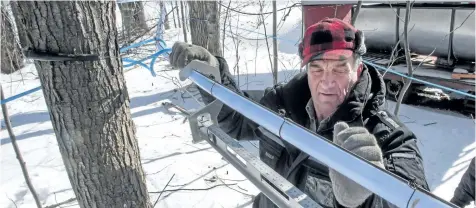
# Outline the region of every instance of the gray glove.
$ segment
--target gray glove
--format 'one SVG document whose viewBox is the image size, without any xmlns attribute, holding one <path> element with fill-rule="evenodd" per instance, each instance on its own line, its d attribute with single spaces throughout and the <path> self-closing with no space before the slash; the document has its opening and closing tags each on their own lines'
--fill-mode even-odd
<svg viewBox="0 0 476 208">
<path fill-rule="evenodd" d="M 350 127 L 344 122 L 338 122 L 334 127 L 333 142 L 337 145 L 353 153 L 382 168 L 384 168 L 381 149 L 380 149 L 374 136 L 367 131 L 364 127 Z M 372 192 L 343 175 L 334 170 L 330 169 L 329 172 L 330 178 L 332 183 L 333 191 L 337 201 L 342 205 L 346 207 L 356 207 L 362 204 L 372 193 Z"/>
<path fill-rule="evenodd" d="M 218 69 L 219 63 L 217 59 L 206 49 L 200 46 L 178 41 L 173 45 L 171 53 L 169 57 L 170 64 L 175 67 L 182 69 L 187 65 L 193 60 L 197 60 L 208 63 L 209 65 L 214 67 Z"/>
</svg>

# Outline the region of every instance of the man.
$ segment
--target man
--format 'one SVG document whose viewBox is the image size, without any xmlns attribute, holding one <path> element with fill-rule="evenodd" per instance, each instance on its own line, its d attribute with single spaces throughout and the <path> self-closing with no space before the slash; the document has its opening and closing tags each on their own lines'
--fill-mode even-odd
<svg viewBox="0 0 476 208">
<path fill-rule="evenodd" d="M 421 157 L 414 134 L 394 116 L 382 109 L 385 99 L 385 86 L 381 76 L 375 69 L 366 67 L 362 62 L 361 56 L 366 52 L 363 34 L 352 26 L 338 19 L 325 19 L 307 28 L 299 50 L 302 61 L 302 67 L 307 65 L 308 70 L 297 75 L 287 83 L 268 88 L 259 102 L 264 106 L 289 118 L 340 146 L 382 168 L 386 169 L 407 180 L 428 190 Z M 218 116 L 220 127 L 231 136 L 237 139 L 256 137 L 260 138 L 260 159 L 308 195 L 323 207 L 386 207 L 393 206 L 377 195 L 372 193 L 363 187 L 317 161 L 310 159 L 308 155 L 284 141 L 284 148 L 263 134 L 263 129 L 225 105 Z M 213 56 L 204 48 L 184 43 L 177 43 L 173 46 L 170 62 L 173 66 L 182 68 L 192 60 L 201 60 L 219 69 L 221 82 L 225 86 L 242 94 L 247 95 L 239 90 L 233 79 L 223 58 Z M 276 207 L 273 203 L 261 193 L 254 201 L 254 207 Z M 205 103 L 212 102 L 214 98 L 201 90 Z"/>
<path fill-rule="evenodd" d="M 464 207 L 468 205 L 473 201 L 475 200 L 475 160 L 476 158 L 473 158 L 470 163 L 469 167 L 463 175 L 461 180 L 454 192 L 454 196 L 452 198 L 450 202 L 460 207 Z"/>
</svg>

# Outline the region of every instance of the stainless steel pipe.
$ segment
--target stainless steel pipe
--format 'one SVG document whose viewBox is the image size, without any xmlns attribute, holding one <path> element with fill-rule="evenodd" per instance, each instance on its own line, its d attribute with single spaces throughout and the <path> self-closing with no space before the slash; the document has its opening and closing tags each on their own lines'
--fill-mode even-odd
<svg viewBox="0 0 476 208">
<path fill-rule="evenodd" d="M 239 113 L 255 122 L 270 131 L 329 167 L 335 170 L 358 183 L 374 193 L 382 197 L 391 203 L 399 207 L 405 207 L 409 206 L 416 207 L 455 207 L 454 205 L 417 187 L 411 187 L 408 182 L 391 173 L 379 168 L 368 162 L 357 157 L 346 150 L 319 136 L 291 121 L 282 117 L 277 114 L 212 80 L 191 68 L 186 67 L 181 75 L 182 78 L 187 77 L 199 87 Z M 419 196 L 416 199 L 414 195 Z"/>
</svg>

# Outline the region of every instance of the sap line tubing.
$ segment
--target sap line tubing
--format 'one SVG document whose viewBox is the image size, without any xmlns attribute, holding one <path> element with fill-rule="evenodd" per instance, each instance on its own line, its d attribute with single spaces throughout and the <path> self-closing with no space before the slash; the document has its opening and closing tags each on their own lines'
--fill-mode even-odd
<svg viewBox="0 0 476 208">
<path fill-rule="evenodd" d="M 194 69 L 190 69 L 184 77 L 189 79 L 199 87 L 213 96 L 228 106 L 267 129 L 306 153 L 322 162 L 326 165 L 358 183 L 374 193 L 382 197 L 391 203 L 399 207 L 455 207 L 455 206 L 448 202 L 419 187 L 414 187 L 407 181 L 391 173 L 353 155 L 346 150 L 319 136 L 291 121 L 242 96 L 205 76 Z"/>
</svg>

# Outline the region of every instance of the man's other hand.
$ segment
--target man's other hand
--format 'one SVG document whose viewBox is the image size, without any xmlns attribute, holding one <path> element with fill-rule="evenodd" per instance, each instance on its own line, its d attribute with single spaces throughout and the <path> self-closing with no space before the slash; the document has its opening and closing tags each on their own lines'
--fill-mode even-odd
<svg viewBox="0 0 476 208">
<path fill-rule="evenodd" d="M 171 65 L 180 69 L 184 68 L 187 65 L 193 60 L 197 60 L 205 62 L 214 67 L 218 69 L 219 65 L 218 60 L 206 49 L 200 46 L 178 41 L 173 45 L 171 55 L 170 53 L 169 60 Z"/>
<path fill-rule="evenodd" d="M 344 122 L 340 122 L 334 125 L 333 143 L 351 152 L 376 165 L 383 168 L 382 152 L 376 141 L 375 137 L 362 127 L 350 127 Z M 334 170 L 330 169 L 330 176 L 335 197 L 340 204 L 346 207 L 356 207 L 362 204 L 362 203 L 373 193 L 357 183 Z"/>
</svg>

